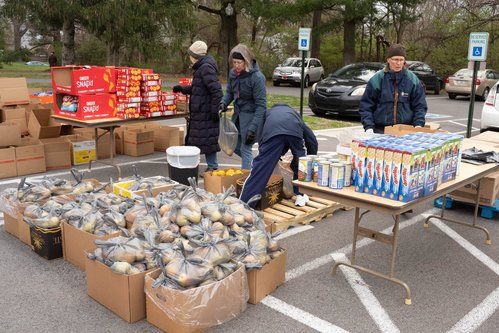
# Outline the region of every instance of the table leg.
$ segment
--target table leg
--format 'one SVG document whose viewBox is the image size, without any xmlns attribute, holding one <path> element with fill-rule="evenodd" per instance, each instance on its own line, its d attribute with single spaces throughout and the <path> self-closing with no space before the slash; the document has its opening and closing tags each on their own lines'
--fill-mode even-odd
<svg viewBox="0 0 499 333">
<path fill-rule="evenodd" d="M 354 232 L 352 246 L 352 252 L 351 263 L 354 264 L 355 264 L 356 256 L 356 246 L 358 234 L 358 230 L 360 222 L 360 208 L 356 207 L 355 209 L 355 213 Z"/>
<path fill-rule="evenodd" d="M 473 223 L 471 224 L 444 217 L 444 213 L 446 201 L 446 196 L 444 196 L 442 207 L 442 210 L 440 216 L 436 215 L 431 215 L 427 217 L 424 223 L 424 227 L 427 228 L 429 227 L 429 221 L 432 219 L 437 219 L 448 222 L 457 224 L 476 229 L 481 230 L 486 234 L 485 244 L 490 245 L 492 244 L 489 231 L 484 227 L 475 225 L 478 218 L 479 200 L 480 192 L 479 194 L 481 179 L 476 187 L 477 193 L 475 199 L 475 204 L 473 218 Z"/>
<path fill-rule="evenodd" d="M 115 144 L 114 131 L 116 126 L 110 126 L 106 128 L 106 130 L 110 136 L 110 163 L 106 162 L 95 160 L 97 161 L 90 161 L 89 164 L 89 170 L 91 170 L 92 166 L 92 162 L 94 163 L 98 163 L 111 166 L 117 169 L 118 175 L 118 179 L 121 179 L 122 175 L 121 168 L 117 165 L 114 162 L 114 150 Z M 105 133 L 100 136 L 98 136 L 98 132 L 96 127 L 95 131 L 96 151 L 97 155 L 98 153 L 97 149 L 98 145 L 98 140 L 100 137 L 105 135 L 107 133 Z"/>
<path fill-rule="evenodd" d="M 400 216 L 401 215 L 396 215 L 395 217 L 394 215 L 395 223 L 392 232 L 393 237 L 392 238 L 392 251 L 390 269 L 390 278 L 394 278 L 394 271 L 396 255 L 397 247 L 397 242 L 398 236 L 397 238 L 399 228 Z"/>
</svg>

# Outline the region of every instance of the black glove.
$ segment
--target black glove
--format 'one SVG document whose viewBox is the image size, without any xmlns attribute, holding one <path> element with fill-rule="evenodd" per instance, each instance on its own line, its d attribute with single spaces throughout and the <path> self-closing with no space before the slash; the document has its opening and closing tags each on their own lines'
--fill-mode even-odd
<svg viewBox="0 0 499 333">
<path fill-rule="evenodd" d="M 182 86 L 180 85 L 175 85 L 173 88 L 173 92 L 175 93 L 179 93 L 182 92 Z"/>
<path fill-rule="evenodd" d="M 255 139 L 255 133 L 253 131 L 249 131 L 248 130 L 246 139 L 245 143 L 246 145 L 250 145 L 254 143 Z"/>
<path fill-rule="evenodd" d="M 212 112 L 211 115 L 211 120 L 216 123 L 218 123 L 220 120 L 219 114 L 216 112 Z"/>
<path fill-rule="evenodd" d="M 220 114 L 227 111 L 227 107 L 224 103 L 220 103 L 219 108 L 219 114 Z"/>
</svg>

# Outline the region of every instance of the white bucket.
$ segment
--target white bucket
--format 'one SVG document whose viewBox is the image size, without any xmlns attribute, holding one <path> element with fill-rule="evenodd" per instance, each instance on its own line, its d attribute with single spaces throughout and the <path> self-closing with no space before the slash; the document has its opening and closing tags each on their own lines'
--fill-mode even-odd
<svg viewBox="0 0 499 333">
<path fill-rule="evenodd" d="M 166 149 L 167 161 L 171 166 L 182 169 L 191 168 L 195 168 L 199 165 L 200 161 L 200 149 L 196 147 L 192 146 L 173 146 Z"/>
</svg>

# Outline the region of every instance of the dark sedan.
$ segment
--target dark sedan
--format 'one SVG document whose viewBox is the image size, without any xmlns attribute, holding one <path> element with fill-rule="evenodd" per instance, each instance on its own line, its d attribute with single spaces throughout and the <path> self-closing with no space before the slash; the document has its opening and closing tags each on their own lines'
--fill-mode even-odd
<svg viewBox="0 0 499 333">
<path fill-rule="evenodd" d="M 369 62 L 364 63 L 354 63 L 341 68 L 331 74 L 323 80 L 313 85 L 309 93 L 309 106 L 313 113 L 317 115 L 359 115 L 358 113 L 360 100 L 365 90 L 368 80 L 377 72 L 385 67 L 385 63 Z"/>
<path fill-rule="evenodd" d="M 435 72 L 430 66 L 422 62 L 418 61 L 406 61 L 406 67 L 414 73 L 418 77 L 425 87 L 426 90 L 430 90 L 434 92 L 434 94 L 439 95 L 441 90 L 444 86 L 444 80 L 439 76 Z"/>
</svg>

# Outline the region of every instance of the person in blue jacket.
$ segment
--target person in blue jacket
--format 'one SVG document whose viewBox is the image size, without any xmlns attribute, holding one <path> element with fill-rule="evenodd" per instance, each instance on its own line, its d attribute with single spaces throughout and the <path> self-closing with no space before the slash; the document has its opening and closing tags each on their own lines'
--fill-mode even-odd
<svg viewBox="0 0 499 333">
<path fill-rule="evenodd" d="M 387 55 L 387 66 L 382 70 L 377 73 L 368 81 L 366 89 L 361 99 L 359 109 L 362 125 L 367 133 L 384 133 L 385 126 L 391 126 L 397 124 L 405 124 L 417 127 L 423 127 L 425 124 L 425 116 L 427 112 L 427 106 L 424 88 L 415 74 L 405 68 L 406 49 L 400 44 L 392 44 L 389 48 Z"/>
<path fill-rule="evenodd" d="M 260 141 L 263 119 L 266 108 L 266 81 L 250 51 L 244 44 L 237 44 L 231 51 L 229 57 L 229 62 L 232 66 L 229 75 L 226 92 L 220 105 L 220 111 L 223 112 L 227 110 L 227 106 L 234 101 L 234 112 L 232 119 L 239 131 L 239 135 L 235 153 L 242 158 L 242 169 L 250 170 L 253 161 L 252 148 L 254 143 Z"/>
<path fill-rule="evenodd" d="M 293 171 L 293 179 L 298 179 L 298 163 L 299 157 L 310 155 L 316 155 L 318 150 L 318 142 L 312 130 L 308 128 L 296 111 L 286 104 L 277 104 L 265 112 L 264 122 L 261 140 L 259 146 L 259 153 L 253 162 L 253 166 L 249 175 L 243 186 L 240 197 L 242 201 L 247 202 L 254 196 L 262 193 L 276 166 L 281 156 L 286 154 L 290 149 L 293 156 L 293 159 L 290 166 Z M 299 195 L 298 188 L 294 186 L 293 190 L 296 195 Z M 250 205 L 254 207 L 258 202 L 251 202 Z"/>
</svg>

